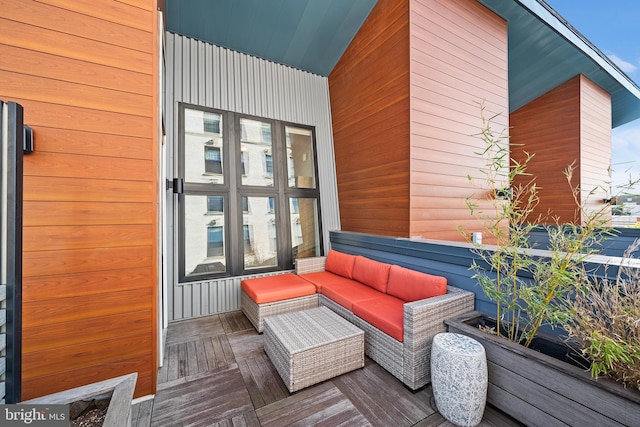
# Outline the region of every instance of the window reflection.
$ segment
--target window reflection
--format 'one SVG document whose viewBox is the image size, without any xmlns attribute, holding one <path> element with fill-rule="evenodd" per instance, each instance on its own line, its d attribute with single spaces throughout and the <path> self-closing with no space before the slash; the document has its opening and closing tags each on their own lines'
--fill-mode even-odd
<svg viewBox="0 0 640 427">
<path fill-rule="evenodd" d="M 185 216 L 184 231 L 184 239 L 185 251 L 184 255 L 185 271 L 187 276 L 193 276 L 215 272 L 226 272 L 224 229 L 225 225 L 224 212 L 224 197 L 207 195 L 184 195 L 184 212 Z"/>
<path fill-rule="evenodd" d="M 275 203 L 275 197 L 249 197 L 243 196 L 242 206 L 247 206 L 247 210 L 243 214 L 244 263 L 244 268 L 248 269 L 277 266 L 277 237 Z"/>
<path fill-rule="evenodd" d="M 262 186 L 273 187 L 274 185 L 273 175 L 272 142 L 272 136 L 271 123 L 242 118 L 240 120 L 240 133 L 241 137 L 240 158 L 242 181 L 242 185 Z"/>
<path fill-rule="evenodd" d="M 291 236 L 294 259 L 307 257 L 320 256 L 319 239 L 319 229 L 317 221 L 317 200 L 314 198 L 290 198 L 289 208 L 290 213 Z"/>
<path fill-rule="evenodd" d="M 288 172 L 288 185 L 292 188 L 316 188 L 315 177 L 315 173 L 313 153 L 313 142 L 311 130 L 285 126 L 287 162 Z"/>
<path fill-rule="evenodd" d="M 186 108 L 184 112 L 185 118 L 184 124 L 185 128 L 184 157 L 185 181 L 192 183 L 203 183 L 220 184 L 224 183 L 223 170 L 223 147 L 222 114 L 195 110 Z"/>
</svg>

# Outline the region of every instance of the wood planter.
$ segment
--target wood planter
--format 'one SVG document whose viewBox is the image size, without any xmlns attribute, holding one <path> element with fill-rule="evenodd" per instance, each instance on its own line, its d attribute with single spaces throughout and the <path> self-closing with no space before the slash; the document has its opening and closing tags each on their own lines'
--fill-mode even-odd
<svg viewBox="0 0 640 427">
<path fill-rule="evenodd" d="M 551 426 L 561 425 L 580 426 L 640 426 L 640 392 L 630 389 L 626 389 L 620 384 L 605 378 L 593 379 L 588 371 L 499 337 L 481 331 L 476 327 L 487 317 L 479 312 L 473 312 L 457 318 L 446 320 L 449 332 L 461 333 L 477 340 L 485 347 L 488 365 L 489 382 L 487 402 L 525 424 Z"/>
<path fill-rule="evenodd" d="M 102 427 L 126 427 L 131 426 L 131 405 L 137 379 L 137 373 L 125 375 L 60 392 L 25 401 L 20 404 L 68 404 L 85 399 L 89 399 L 107 394 L 111 395 L 108 409 Z"/>
</svg>

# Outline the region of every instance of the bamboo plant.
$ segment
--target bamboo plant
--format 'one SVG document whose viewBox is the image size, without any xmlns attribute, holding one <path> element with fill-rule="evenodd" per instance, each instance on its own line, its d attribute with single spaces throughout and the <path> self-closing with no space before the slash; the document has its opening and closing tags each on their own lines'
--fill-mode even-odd
<svg viewBox="0 0 640 427">
<path fill-rule="evenodd" d="M 471 265 L 475 278 L 487 296 L 496 303 L 496 334 L 528 347 L 542 326 L 554 327 L 566 324 L 572 314 L 571 308 L 568 303 L 571 295 L 586 285 L 589 272 L 584 269 L 585 258 L 597 252 L 597 247 L 613 230 L 608 224 L 609 206 L 603 204 L 600 208 L 589 212 L 585 211 L 586 200 L 595 193 L 596 188 L 581 201 L 581 189 L 571 183 L 576 166 L 572 164 L 567 166 L 563 173 L 571 189 L 577 211 L 583 214 L 582 224 L 559 224 L 550 214 L 545 217 L 534 215 L 540 199 L 535 177 L 526 171 L 535 154 L 525 153 L 524 160 L 518 162 L 511 158 L 509 138 L 504 129 L 498 132 L 492 127 L 495 116 L 487 118 L 482 106 L 482 128 L 478 136 L 484 143 L 484 150 L 475 153 L 484 159 L 484 167 L 481 171 L 487 190 L 483 197 L 488 201 L 478 204 L 479 196 L 467 197 L 467 205 L 472 215 L 480 216 L 485 231 L 496 243 L 495 247 L 476 245 L 474 251 L 481 260 Z M 549 245 L 546 252 L 536 251 L 530 239 L 530 232 L 544 222 L 554 226 L 544 226 L 549 236 Z"/>
</svg>

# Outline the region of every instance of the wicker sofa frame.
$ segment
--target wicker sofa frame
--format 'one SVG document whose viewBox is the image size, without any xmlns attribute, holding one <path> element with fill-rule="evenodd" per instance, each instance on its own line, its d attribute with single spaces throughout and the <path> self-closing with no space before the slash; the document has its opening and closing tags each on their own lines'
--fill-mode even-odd
<svg viewBox="0 0 640 427">
<path fill-rule="evenodd" d="M 379 329 L 366 322 L 345 308 L 323 295 L 319 295 L 319 304 L 329 308 L 365 332 L 365 354 L 401 381 L 408 387 L 415 390 L 431 382 L 430 362 L 432 341 L 435 335 L 446 330 L 445 320 L 474 310 L 474 293 L 448 285 L 446 294 L 404 304 L 403 342 L 398 341 Z M 301 274 L 324 271 L 326 257 L 314 257 L 296 260 L 296 273 Z"/>
</svg>

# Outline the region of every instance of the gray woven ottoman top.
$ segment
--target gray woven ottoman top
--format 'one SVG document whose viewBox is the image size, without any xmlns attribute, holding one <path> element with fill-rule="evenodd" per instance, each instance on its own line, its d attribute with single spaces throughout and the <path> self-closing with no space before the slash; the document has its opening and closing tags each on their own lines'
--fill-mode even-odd
<svg viewBox="0 0 640 427">
<path fill-rule="evenodd" d="M 362 334 L 362 330 L 358 328 L 326 307 L 318 307 L 310 309 L 282 314 L 265 318 L 264 322 L 268 324 L 270 329 L 277 338 L 291 354 L 335 341 Z"/>
</svg>

